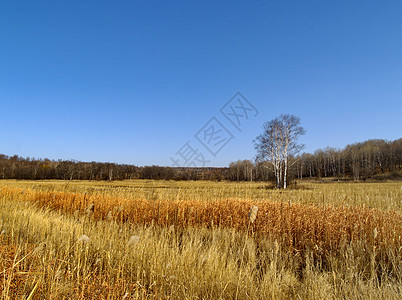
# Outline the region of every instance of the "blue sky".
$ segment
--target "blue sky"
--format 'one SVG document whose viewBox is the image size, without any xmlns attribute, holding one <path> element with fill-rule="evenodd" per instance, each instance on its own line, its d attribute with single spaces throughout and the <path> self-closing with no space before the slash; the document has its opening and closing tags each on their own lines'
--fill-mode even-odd
<svg viewBox="0 0 402 300">
<path fill-rule="evenodd" d="M 171 165 L 171 161 L 186 142 L 205 156 L 209 166 L 225 166 L 236 159 L 252 159 L 255 155 L 252 140 L 261 133 L 262 124 L 285 112 L 298 116 L 307 132 L 301 139 L 307 153 L 326 146 L 343 147 L 348 144 L 374 138 L 393 140 L 401 137 L 402 115 L 402 1 L 394 1 L 217 1 L 2 1 L 0 8 L 0 153 L 41 158 L 105 161 L 143 165 Z M 214 156 L 193 136 L 212 118 L 216 118 L 234 137 Z M 240 132 L 219 111 L 238 90 L 260 112 L 243 119 Z"/>
</svg>

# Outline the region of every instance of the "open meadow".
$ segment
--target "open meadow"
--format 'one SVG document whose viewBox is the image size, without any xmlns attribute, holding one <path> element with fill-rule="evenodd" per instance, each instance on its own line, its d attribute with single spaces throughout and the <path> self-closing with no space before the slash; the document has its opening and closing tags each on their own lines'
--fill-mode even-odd
<svg viewBox="0 0 402 300">
<path fill-rule="evenodd" d="M 274 190 L 270 184 L 261 182 L 160 181 L 144 180 L 110 181 L 29 181 L 1 180 L 0 185 L 0 293 L 2 299 L 346 299 L 398 299 L 402 292 L 402 182 L 371 182 L 299 181 L 287 190 Z"/>
</svg>

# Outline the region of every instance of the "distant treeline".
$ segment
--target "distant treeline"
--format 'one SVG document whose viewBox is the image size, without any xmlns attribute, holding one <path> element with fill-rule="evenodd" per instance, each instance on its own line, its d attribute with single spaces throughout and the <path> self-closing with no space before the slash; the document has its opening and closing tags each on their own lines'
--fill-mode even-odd
<svg viewBox="0 0 402 300">
<path fill-rule="evenodd" d="M 179 168 L 155 166 L 147 166 L 141 167 L 133 165 L 123 164 L 92 162 L 83 162 L 71 160 L 60 160 L 56 161 L 47 159 L 24 158 L 16 155 L 10 157 L 0 153 L 0 179 L 25 179 L 38 180 L 49 179 L 72 180 L 114 180 L 137 179 L 152 179 L 195 180 L 199 179 L 210 180 L 219 180 L 224 179 L 224 174 L 228 168 Z"/>
<path fill-rule="evenodd" d="M 24 158 L 16 155 L 10 157 L 0 154 L 0 179 L 30 179 L 34 180 L 45 179 L 78 180 L 113 180 L 138 179 L 209 180 L 254 181 L 264 181 L 271 180 L 275 177 L 269 162 L 254 162 L 247 160 L 232 162 L 228 168 L 180 168 L 153 166 L 140 167 L 132 165 L 109 163 L 87 162 Z M 380 178 L 384 175 L 397 177 L 401 173 L 402 163 L 402 138 L 394 141 L 376 140 L 369 140 L 365 142 L 349 145 L 342 149 L 328 148 L 316 151 L 312 154 L 305 153 L 299 156 L 290 158 L 290 166 L 289 179 L 311 177 L 332 177 L 340 179 L 357 179 Z"/>
<path fill-rule="evenodd" d="M 394 141 L 387 141 L 380 139 L 370 140 L 360 143 L 348 145 L 343 149 L 328 148 L 317 150 L 313 154 L 307 153 L 289 159 L 290 171 L 288 175 L 289 179 L 312 177 L 318 178 L 327 177 L 332 177 L 336 179 L 345 179 L 364 180 L 372 178 L 377 179 L 393 179 L 400 178 L 402 173 L 402 138 Z M 231 163 L 228 170 L 228 179 L 236 181 L 249 181 L 254 180 L 259 181 L 274 180 L 274 176 L 272 166 L 268 162 L 254 163 L 248 160 L 244 160 Z"/>
</svg>

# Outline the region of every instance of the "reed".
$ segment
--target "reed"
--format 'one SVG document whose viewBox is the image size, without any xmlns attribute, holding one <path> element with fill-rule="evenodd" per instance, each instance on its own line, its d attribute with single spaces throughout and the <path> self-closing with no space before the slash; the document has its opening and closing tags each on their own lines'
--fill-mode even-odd
<svg viewBox="0 0 402 300">
<path fill-rule="evenodd" d="M 266 199 L 249 197 L 234 190 L 245 187 L 222 183 L 222 192 L 205 200 L 199 193 L 210 195 L 210 191 L 202 188 L 204 183 L 181 183 L 183 190 L 193 190 L 195 196 L 183 200 L 181 195 L 164 200 L 163 195 L 171 195 L 171 191 L 156 188 L 153 197 L 132 197 L 135 193 L 126 190 L 145 182 L 100 184 L 87 182 L 81 182 L 62 190 L 63 182 L 15 182 L 0 181 L 0 282 L 2 299 L 28 298 L 35 299 L 168 299 L 200 298 L 205 299 L 308 299 L 369 298 L 396 299 L 401 292 L 402 272 L 402 216 L 396 204 L 385 205 L 377 198 L 376 206 L 362 205 L 371 197 L 375 198 L 371 183 L 364 189 L 357 183 L 352 192 L 355 198 L 341 203 L 332 186 L 319 184 L 309 190 L 311 201 L 305 201 L 305 189 L 282 192 L 268 190 Z M 391 203 L 396 202 L 401 195 L 394 183 L 385 184 L 381 187 L 390 191 L 377 191 L 378 195 L 388 195 Z M 326 190 L 332 199 L 323 204 L 322 197 Z M 172 182 L 170 188 L 174 190 L 178 183 Z M 252 188 L 260 191 L 258 182 Z M 125 185 L 116 192 L 116 185 Z M 304 200 L 296 201 L 297 194 Z M 101 187 L 102 192 L 93 191 Z M 334 187 L 344 187 L 335 183 Z"/>
</svg>

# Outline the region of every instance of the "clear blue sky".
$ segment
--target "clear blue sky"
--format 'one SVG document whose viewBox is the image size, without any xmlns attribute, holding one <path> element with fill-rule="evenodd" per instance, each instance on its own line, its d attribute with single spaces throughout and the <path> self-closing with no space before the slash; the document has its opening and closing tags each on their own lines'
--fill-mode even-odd
<svg viewBox="0 0 402 300">
<path fill-rule="evenodd" d="M 287 112 L 299 116 L 307 133 L 301 140 L 306 146 L 306 153 L 328 146 L 342 147 L 347 144 L 374 138 L 396 139 L 401 137 L 402 117 L 402 1 L 129 1 L 122 1 L 4 1 L 0 3 L 0 153 L 41 158 L 105 161 L 143 165 L 171 165 L 171 159 L 187 141 L 210 161 L 209 166 L 225 166 L 236 159 L 253 159 L 255 154 L 252 141 L 260 133 L 263 122 Z M 234 137 L 213 157 L 194 136 L 214 116 Z M 241 92 L 260 113 L 250 116 L 239 131 L 218 111 L 237 91 Z"/>
</svg>

